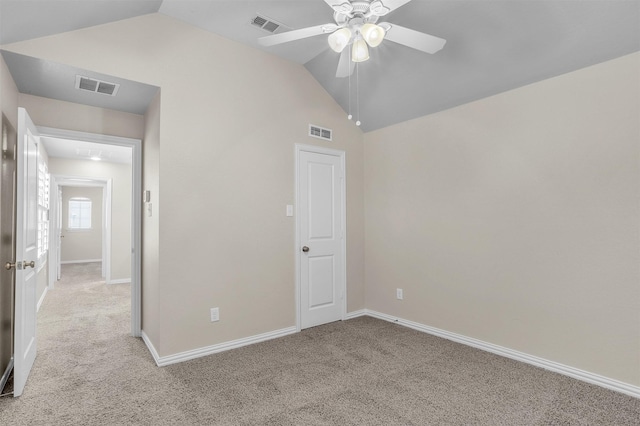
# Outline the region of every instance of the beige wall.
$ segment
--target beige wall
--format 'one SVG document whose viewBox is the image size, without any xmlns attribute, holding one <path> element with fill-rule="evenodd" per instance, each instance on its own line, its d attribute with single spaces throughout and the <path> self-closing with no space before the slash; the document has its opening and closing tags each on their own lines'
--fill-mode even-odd
<svg viewBox="0 0 640 426">
<path fill-rule="evenodd" d="M 131 278 L 131 226 L 132 172 L 131 165 L 125 164 L 56 158 L 49 158 L 49 170 L 51 175 L 108 179 L 112 179 L 112 206 L 111 213 L 112 217 L 111 250 L 111 280 L 126 280 Z M 66 231 L 66 213 L 63 212 L 63 233 L 70 234 Z M 68 260 L 78 260 L 79 255 L 74 255 Z M 101 251 L 95 258 L 101 258 Z M 94 257 L 85 257 L 85 259 L 94 259 Z M 63 250 L 63 262 L 65 254 Z"/>
<path fill-rule="evenodd" d="M 344 112 L 303 67 L 190 26 L 159 13 L 6 46 L 7 50 L 159 86 L 162 90 L 159 147 L 159 198 L 165 200 L 153 213 L 160 214 L 159 231 L 158 309 L 162 313 L 157 322 L 158 337 L 151 341 L 162 356 L 289 327 L 295 324 L 295 277 L 294 248 L 295 220 L 285 216 L 285 205 L 294 203 L 294 143 L 315 144 L 347 151 L 347 251 L 348 311 L 364 308 L 364 257 L 362 132 L 346 119 Z M 307 136 L 309 122 L 334 129 L 334 142 L 326 143 Z M 209 308 L 220 307 L 221 321 L 209 323 Z"/>
<path fill-rule="evenodd" d="M 64 186 L 62 189 L 62 235 L 64 236 L 61 246 L 61 262 L 66 263 L 81 262 L 90 260 L 99 261 L 102 257 L 102 229 L 103 189 L 100 187 L 78 187 Z M 69 199 L 78 197 L 90 199 L 92 203 L 91 218 L 91 229 L 87 230 L 73 230 L 69 229 Z"/>
<path fill-rule="evenodd" d="M 143 137 L 144 125 L 144 119 L 142 115 L 133 114 L 46 98 L 20 93 L 19 98 L 19 106 L 26 109 L 36 126 L 52 127 L 67 130 L 139 139 Z"/>
<path fill-rule="evenodd" d="M 159 216 L 160 210 L 159 193 L 160 119 L 161 93 L 158 93 L 150 105 L 145 115 L 145 133 L 143 141 L 143 190 L 150 191 L 151 216 L 147 215 L 149 205 L 145 204 L 143 208 L 142 219 L 142 328 L 152 342 L 158 343 L 160 339 L 160 294 L 159 287 L 160 283 L 159 274 Z"/>
<path fill-rule="evenodd" d="M 366 306 L 370 309 L 489 342 L 635 385 L 640 385 L 640 333 L 639 218 L 640 54 L 634 54 L 436 114 L 365 134 L 366 276 L 367 287 Z M 395 288 L 404 288 L 404 301 L 395 300 Z"/>
<path fill-rule="evenodd" d="M 0 106 L 2 113 L 4 113 L 13 127 L 17 131 L 18 98 L 19 94 L 15 83 L 1 54 L 0 56 Z"/>
</svg>

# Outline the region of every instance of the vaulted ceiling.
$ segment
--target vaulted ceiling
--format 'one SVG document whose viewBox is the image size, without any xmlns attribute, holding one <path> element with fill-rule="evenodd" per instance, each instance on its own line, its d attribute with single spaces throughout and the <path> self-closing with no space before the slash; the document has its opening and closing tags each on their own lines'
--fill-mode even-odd
<svg viewBox="0 0 640 426">
<path fill-rule="evenodd" d="M 361 64 L 350 84 L 359 86 L 359 112 L 363 131 L 369 131 L 442 110 L 618 57 L 640 50 L 640 1 L 634 0 L 511 0 L 413 0 L 380 19 L 446 39 L 447 43 L 440 52 L 431 55 L 388 41 L 371 50 L 371 59 Z M 6 44 L 110 22 L 150 13 L 162 13 L 230 39 L 302 64 L 346 111 L 357 114 L 355 97 L 348 97 L 349 79 L 335 77 L 338 54 L 329 49 L 325 34 L 272 47 L 261 47 L 257 39 L 269 34 L 249 23 L 258 14 L 295 29 L 334 22 L 332 10 L 323 0 L 253 1 L 189 0 L 53 0 L 44 1 L 0 0 L 0 44 Z M 43 83 L 35 76 L 15 78 L 25 74 L 25 67 L 32 59 L 15 57 L 6 59 L 21 92 L 64 99 L 64 94 L 47 94 Z M 77 72 L 59 65 L 39 67 L 50 73 Z M 111 104 L 104 107 L 125 110 L 125 100 L 122 105 Z"/>
</svg>

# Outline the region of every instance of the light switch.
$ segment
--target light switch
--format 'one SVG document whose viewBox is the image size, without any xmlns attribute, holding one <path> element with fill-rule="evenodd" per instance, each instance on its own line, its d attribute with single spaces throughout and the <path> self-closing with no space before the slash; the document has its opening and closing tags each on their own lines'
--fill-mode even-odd
<svg viewBox="0 0 640 426">
<path fill-rule="evenodd" d="M 292 217 L 293 215 L 293 205 L 287 205 L 286 208 L 286 216 L 288 217 Z"/>
</svg>

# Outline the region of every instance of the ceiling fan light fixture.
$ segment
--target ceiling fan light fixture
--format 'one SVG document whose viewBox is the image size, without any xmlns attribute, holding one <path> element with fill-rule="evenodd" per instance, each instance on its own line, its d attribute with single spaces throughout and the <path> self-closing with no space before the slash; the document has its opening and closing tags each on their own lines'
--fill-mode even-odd
<svg viewBox="0 0 640 426">
<path fill-rule="evenodd" d="M 367 44 L 364 39 L 359 38 L 354 41 L 352 48 L 352 62 L 363 62 L 369 59 L 369 53 L 368 49 Z"/>
<path fill-rule="evenodd" d="M 380 26 L 372 23 L 368 23 L 361 26 L 360 32 L 367 43 L 370 47 L 375 47 L 381 44 L 385 36 L 385 30 Z"/>
<path fill-rule="evenodd" d="M 328 38 L 328 43 L 331 49 L 338 53 L 342 52 L 349 42 L 351 38 L 351 31 L 347 28 L 342 28 L 332 33 Z"/>
</svg>

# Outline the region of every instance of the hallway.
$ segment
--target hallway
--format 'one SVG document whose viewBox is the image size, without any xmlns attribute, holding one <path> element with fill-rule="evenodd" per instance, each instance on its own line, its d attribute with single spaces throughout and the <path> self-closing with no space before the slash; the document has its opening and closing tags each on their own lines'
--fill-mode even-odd
<svg viewBox="0 0 640 426">
<path fill-rule="evenodd" d="M 112 395 L 127 391 L 127 383 L 139 381 L 141 375 L 132 375 L 130 371 L 147 372 L 156 368 L 142 341 L 130 335 L 130 284 L 106 285 L 101 275 L 101 262 L 94 263 L 63 264 L 61 278 L 55 285 L 54 290 L 48 292 L 38 314 L 38 354 L 23 395 L 19 398 L 6 397 L 0 399 L 0 411 L 4 420 L 10 420 L 7 424 L 41 424 L 48 421 L 59 424 L 90 423 L 87 418 L 99 417 L 99 412 L 116 400 Z"/>
</svg>

